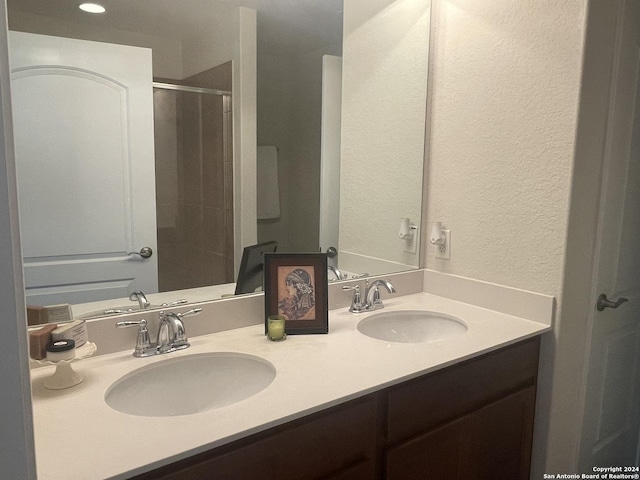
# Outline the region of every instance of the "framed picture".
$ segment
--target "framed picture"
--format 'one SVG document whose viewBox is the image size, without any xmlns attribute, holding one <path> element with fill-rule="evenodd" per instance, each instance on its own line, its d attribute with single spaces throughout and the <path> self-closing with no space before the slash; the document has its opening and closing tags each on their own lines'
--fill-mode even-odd
<svg viewBox="0 0 640 480">
<path fill-rule="evenodd" d="M 327 291 L 328 283 L 327 258 L 325 253 L 264 253 L 264 260 L 265 319 L 271 315 L 283 315 L 285 319 L 285 330 L 287 334 L 309 334 L 328 333 L 328 295 Z"/>
</svg>

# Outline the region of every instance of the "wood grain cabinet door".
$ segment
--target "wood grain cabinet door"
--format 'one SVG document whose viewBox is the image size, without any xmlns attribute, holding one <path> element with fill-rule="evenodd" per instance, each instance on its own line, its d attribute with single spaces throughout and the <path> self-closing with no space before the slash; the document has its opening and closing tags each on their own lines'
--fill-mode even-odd
<svg viewBox="0 0 640 480">
<path fill-rule="evenodd" d="M 386 457 L 386 480 L 407 480 L 411 479 L 432 480 L 525 480 L 529 478 L 531 446 L 534 413 L 535 387 L 531 386 L 489 404 L 478 410 L 388 450 Z"/>
<path fill-rule="evenodd" d="M 469 465 L 471 474 L 468 478 L 480 480 L 527 480 L 529 476 L 535 401 L 535 387 L 531 386 L 492 403 L 472 414 L 471 448 Z"/>
<path fill-rule="evenodd" d="M 470 416 L 463 418 L 450 423 L 388 450 L 386 454 L 386 480 L 406 480 L 410 479 L 433 480 L 445 479 L 450 480 L 467 480 L 469 471 L 470 434 L 472 425 Z"/>
</svg>

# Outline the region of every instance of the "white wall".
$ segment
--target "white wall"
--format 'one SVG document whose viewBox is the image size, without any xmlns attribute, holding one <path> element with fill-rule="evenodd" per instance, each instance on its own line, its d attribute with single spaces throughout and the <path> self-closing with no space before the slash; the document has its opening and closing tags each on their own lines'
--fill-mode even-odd
<svg viewBox="0 0 640 480">
<path fill-rule="evenodd" d="M 176 40 L 142 34 L 133 32 L 102 27 L 98 25 L 89 25 L 75 22 L 71 22 L 28 13 L 14 9 L 11 16 L 10 29 L 13 30 L 94 41 L 136 46 L 149 48 L 153 49 L 153 77 L 172 78 L 184 78 L 182 71 L 182 43 Z"/>
<path fill-rule="evenodd" d="M 194 29 L 194 35 L 183 42 L 182 64 L 183 72 L 183 79 L 227 62 L 237 60 L 239 38 L 240 32 L 240 13 L 238 8 L 230 8 L 223 10 L 222 7 L 212 19 L 213 23 L 206 29 Z"/>
<path fill-rule="evenodd" d="M 584 32 L 585 1 L 581 0 L 561 2 L 535 2 L 507 0 L 435 0 L 434 18 L 432 123 L 430 147 L 431 160 L 428 190 L 428 219 L 443 222 L 452 232 L 452 248 L 450 261 L 435 260 L 433 246 L 428 252 L 427 267 L 549 294 L 558 294 L 561 283 L 581 68 L 581 51 Z"/>
<path fill-rule="evenodd" d="M 417 224 L 420 220 L 422 192 L 427 65 L 429 38 L 429 2 L 421 0 L 344 0 L 344 13 L 341 166 L 339 248 L 341 252 L 339 268 L 348 268 L 342 263 L 344 251 L 407 265 L 418 266 L 418 254 L 404 253 L 398 234 L 401 217 L 408 217 Z"/>
<path fill-rule="evenodd" d="M 243 246 L 255 244 L 257 239 L 256 169 L 257 139 L 257 34 L 256 11 L 248 8 L 239 8 L 238 26 L 239 40 L 236 46 L 233 69 L 233 127 L 234 149 L 234 219 L 235 269 L 237 273 L 241 260 Z"/>
<path fill-rule="evenodd" d="M 14 151 L 9 88 L 9 75 L 6 30 L 0 33 L 0 107 L 2 114 L 0 118 L 0 190 L 0 302 L 2 309 L 0 324 L 6 341 L 2 351 L 2 367 L 0 371 L 0 426 L 0 440 L 2 444 L 0 451 L 0 469 L 3 477 L 19 480 L 36 478 L 27 341 L 24 289 L 18 226 Z M 6 25 L 5 7 L 4 2 L 0 2 L 0 25 Z"/>
<path fill-rule="evenodd" d="M 563 283 L 573 162 L 575 154 L 586 8 L 585 0 L 529 2 L 522 0 L 434 0 L 430 163 L 426 219 L 442 222 L 452 231 L 451 260 L 434 259 L 434 247 L 428 247 L 426 265 L 435 270 L 484 280 L 556 296 L 561 307 L 563 299 Z M 532 478 L 541 478 L 542 473 L 571 472 L 576 433 L 561 429 L 568 423 L 557 416 L 557 408 L 570 412 L 576 405 L 569 391 L 571 383 L 558 383 L 554 377 L 554 350 L 563 348 L 556 338 L 564 317 L 556 319 L 555 334 L 545 335 L 542 352 Z M 568 356 L 564 367 L 570 371 L 578 358 Z M 547 438 L 550 419 L 559 427 Z"/>
<path fill-rule="evenodd" d="M 292 99 L 289 93 L 295 80 L 290 59 L 283 56 L 262 53 L 258 55 L 257 108 L 257 143 L 261 146 L 276 146 L 278 150 L 278 180 L 280 196 L 280 216 L 276 219 L 259 220 L 257 225 L 258 235 L 258 243 L 273 240 L 278 242 L 280 251 L 293 251 L 289 243 L 293 236 L 287 233 L 291 231 L 290 220 L 290 206 L 288 200 L 288 187 L 291 151 L 290 145 L 291 117 Z"/>
<path fill-rule="evenodd" d="M 261 53 L 258 59 L 258 102 L 258 144 L 278 146 L 278 156 L 281 209 L 279 218 L 260 221 L 258 225 L 259 241 L 278 240 L 278 251 L 301 252 L 315 251 L 319 248 L 320 156 L 321 125 L 322 103 L 321 99 L 322 85 L 322 55 L 327 54 L 340 55 L 341 44 L 333 44 L 312 51 L 296 52 Z"/>
<path fill-rule="evenodd" d="M 235 271 L 237 272 L 242 256 L 243 246 L 255 244 L 257 239 L 256 174 L 257 118 L 257 33 L 256 10 L 241 7 L 219 12 L 215 25 L 211 25 L 202 35 L 196 36 L 184 42 L 183 53 L 183 69 L 185 78 L 220 64 L 232 61 L 232 88 L 234 183 L 234 215 Z"/>
</svg>

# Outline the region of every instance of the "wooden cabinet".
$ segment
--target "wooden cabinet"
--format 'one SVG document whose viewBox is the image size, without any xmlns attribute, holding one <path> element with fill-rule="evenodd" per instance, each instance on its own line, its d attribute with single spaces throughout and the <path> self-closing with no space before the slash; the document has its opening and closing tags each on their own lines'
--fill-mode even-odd
<svg viewBox="0 0 640 480">
<path fill-rule="evenodd" d="M 294 480 L 301 479 L 364 480 L 375 478 L 376 441 L 379 428 L 378 399 L 374 394 L 303 418 L 173 464 L 137 477 L 140 480 L 198 480 L 209 479 L 232 480 Z"/>
<path fill-rule="evenodd" d="M 385 478 L 389 480 L 398 480 L 418 478 L 426 480 L 432 479 L 487 480 L 525 480 L 529 478 L 529 464 L 535 391 L 535 387 L 528 387 L 471 413 L 387 450 L 385 457 L 386 461 Z"/>
<path fill-rule="evenodd" d="M 317 479 L 340 480 L 410 480 L 414 479 L 489 480 L 526 480 L 529 476 L 539 345 L 537 337 L 426 375 L 286 424 L 137 477 L 143 479 L 183 480 L 213 478 L 228 480 L 292 480 Z"/>
<path fill-rule="evenodd" d="M 427 480 L 445 478 L 471 480 L 524 480 L 529 478 L 529 473 L 534 414 L 538 359 L 539 341 L 536 337 L 400 385 L 387 390 L 387 422 L 386 447 L 383 461 L 385 476 L 388 480 L 418 478 Z"/>
</svg>

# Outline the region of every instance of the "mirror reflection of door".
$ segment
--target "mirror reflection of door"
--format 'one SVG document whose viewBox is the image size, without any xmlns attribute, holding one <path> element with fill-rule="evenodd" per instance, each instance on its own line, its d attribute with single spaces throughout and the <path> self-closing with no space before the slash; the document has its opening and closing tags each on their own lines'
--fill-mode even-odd
<svg viewBox="0 0 640 480">
<path fill-rule="evenodd" d="M 146 49 L 22 33 L 11 32 L 12 97 L 14 117 L 14 129 L 27 303 L 41 305 L 99 300 L 127 295 L 134 290 L 157 291 L 157 263 L 155 254 L 148 258 L 127 254 L 147 246 L 156 252 L 156 236 L 151 75 L 151 51 Z"/>
</svg>

